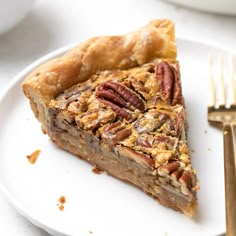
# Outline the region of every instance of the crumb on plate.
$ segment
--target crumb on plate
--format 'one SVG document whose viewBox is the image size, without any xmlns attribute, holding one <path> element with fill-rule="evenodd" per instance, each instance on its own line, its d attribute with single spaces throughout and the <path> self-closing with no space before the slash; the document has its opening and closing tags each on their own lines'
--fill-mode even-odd
<svg viewBox="0 0 236 236">
<path fill-rule="evenodd" d="M 66 203 L 66 197 L 64 196 L 62 196 L 58 199 L 59 203 L 63 204 Z"/>
<path fill-rule="evenodd" d="M 28 160 L 31 164 L 34 164 L 38 158 L 38 157 L 41 152 L 42 151 L 38 149 L 38 150 L 35 151 L 29 155 L 26 156 Z"/>
<path fill-rule="evenodd" d="M 58 200 L 59 204 L 58 202 L 57 205 L 60 211 L 63 211 L 64 209 L 64 205 L 66 202 L 66 197 L 65 196 L 61 196 Z"/>
<path fill-rule="evenodd" d="M 190 150 L 191 153 L 195 153 L 196 151 L 193 149 Z"/>
<path fill-rule="evenodd" d="M 103 171 L 104 173 L 104 171 L 96 166 L 94 166 L 92 170 L 93 173 L 97 174 L 101 174 Z"/>
<path fill-rule="evenodd" d="M 64 209 L 64 205 L 62 204 L 61 203 L 58 207 L 60 211 L 63 211 Z"/>
<path fill-rule="evenodd" d="M 88 234 L 93 234 L 93 231 L 91 230 L 87 231 L 90 233 Z"/>
</svg>

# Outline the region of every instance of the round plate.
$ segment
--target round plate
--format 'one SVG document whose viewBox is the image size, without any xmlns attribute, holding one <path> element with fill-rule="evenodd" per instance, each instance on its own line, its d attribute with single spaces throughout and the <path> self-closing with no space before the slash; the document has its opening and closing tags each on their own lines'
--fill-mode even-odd
<svg viewBox="0 0 236 236">
<path fill-rule="evenodd" d="M 40 64 L 52 58 L 59 56 L 68 50 L 71 46 L 56 51 L 35 62 L 18 75 L 0 100 L 0 121 L 1 125 L 0 142 L 0 188 L 9 200 L 21 214 L 28 218 L 33 223 L 54 235 L 94 235 L 98 236 L 139 235 L 181 236 L 185 235 L 198 236 L 211 236 L 222 233 L 225 229 L 223 158 L 222 135 L 221 131 L 209 126 L 207 122 L 207 96 L 208 62 L 207 58 L 208 52 L 212 51 L 214 57 L 221 51 L 223 55 L 227 52 L 211 46 L 189 40 L 178 39 L 177 43 L 182 75 L 183 92 L 185 97 L 189 127 L 188 139 L 191 149 L 193 165 L 200 180 L 201 189 L 198 194 L 199 202 L 195 217 L 191 219 L 173 210 L 163 207 L 150 197 L 137 188 L 116 179 L 106 174 L 97 175 L 92 172 L 92 166 L 87 163 L 64 151 L 59 149 L 41 132 L 40 125 L 33 115 L 28 102 L 22 93 L 21 84 L 26 75 Z M 26 156 L 37 149 L 41 149 L 41 153 L 34 165 L 30 164 Z M 63 212 L 58 207 L 60 196 L 66 196 L 66 201 Z"/>
<path fill-rule="evenodd" d="M 231 15 L 235 15 L 236 13 L 236 2 L 233 0 L 206 0 L 208 1 L 202 0 L 190 0 L 192 1 L 186 0 L 168 0 L 166 1 L 171 2 L 177 4 L 181 6 L 188 7 L 194 9 L 203 11 L 208 12 L 220 14 Z"/>
</svg>

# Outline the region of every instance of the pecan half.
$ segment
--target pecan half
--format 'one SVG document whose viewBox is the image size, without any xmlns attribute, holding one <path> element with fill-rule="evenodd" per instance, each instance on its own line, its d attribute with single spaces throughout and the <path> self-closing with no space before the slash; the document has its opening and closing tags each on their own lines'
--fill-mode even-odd
<svg viewBox="0 0 236 236">
<path fill-rule="evenodd" d="M 179 179 L 180 182 L 184 185 L 189 188 L 191 188 L 193 183 L 192 182 L 192 175 L 191 171 L 184 171 L 180 178 Z"/>
<path fill-rule="evenodd" d="M 159 84 L 160 92 L 162 99 L 164 100 L 171 105 L 182 104 L 183 104 L 182 94 L 180 81 L 179 77 L 179 73 L 170 65 L 166 62 L 162 61 L 164 62 L 159 63 L 156 68 L 156 73 L 158 84 Z"/>
<path fill-rule="evenodd" d="M 185 128 L 187 132 L 187 125 L 185 121 L 185 112 L 183 108 L 180 112 L 178 112 L 175 123 L 175 130 L 176 134 L 181 135 L 182 131 L 183 133 L 183 128 Z"/>
<path fill-rule="evenodd" d="M 179 179 L 183 173 L 184 170 L 183 169 L 181 166 L 179 161 L 173 161 L 159 167 L 158 169 L 158 173 L 160 176 L 165 178 L 167 182 L 170 181 L 172 185 L 176 187 L 177 188 L 181 188 L 181 182 L 180 184 Z"/>
<path fill-rule="evenodd" d="M 179 181 L 181 184 L 181 190 L 184 195 L 188 195 L 189 193 L 190 191 L 191 193 L 193 186 L 194 188 L 195 182 L 195 177 L 192 173 L 191 171 L 184 171 L 179 179 Z"/>
<path fill-rule="evenodd" d="M 101 133 L 101 137 L 113 143 L 113 144 L 117 144 L 119 142 L 124 140 L 129 137 L 132 133 L 132 130 L 129 128 L 127 128 L 118 121 L 114 123 L 105 125 L 99 132 Z"/>
<path fill-rule="evenodd" d="M 126 110 L 115 104 L 109 101 L 103 99 L 99 99 L 102 103 L 111 107 L 111 108 L 118 116 L 127 120 L 132 120 L 132 116 L 131 113 L 127 112 Z"/>
<path fill-rule="evenodd" d="M 152 170 L 154 170 L 154 162 L 152 158 L 150 156 L 138 151 L 132 149 L 127 147 L 119 146 L 117 147 L 118 151 L 120 155 L 120 156 L 124 156 L 130 158 L 130 159 L 135 161 L 140 164 L 147 167 Z"/>
<path fill-rule="evenodd" d="M 184 170 L 181 168 L 178 169 L 171 173 L 171 177 L 176 181 L 178 181 L 181 176 L 182 175 Z"/>
<path fill-rule="evenodd" d="M 99 85 L 96 92 L 96 96 L 100 101 L 106 105 L 110 106 L 111 108 L 119 117 L 124 118 L 127 120 L 131 120 L 132 119 L 132 115 L 126 110 L 133 111 L 138 108 L 140 111 L 144 111 L 145 107 L 144 101 L 141 98 L 138 94 L 126 86 L 112 81 L 108 81 L 104 83 Z"/>
<path fill-rule="evenodd" d="M 162 176 L 168 174 L 170 174 L 175 171 L 178 170 L 179 166 L 180 168 L 180 163 L 177 161 L 172 161 L 174 162 L 170 162 L 165 165 L 160 167 L 159 170 L 159 174 Z"/>
</svg>

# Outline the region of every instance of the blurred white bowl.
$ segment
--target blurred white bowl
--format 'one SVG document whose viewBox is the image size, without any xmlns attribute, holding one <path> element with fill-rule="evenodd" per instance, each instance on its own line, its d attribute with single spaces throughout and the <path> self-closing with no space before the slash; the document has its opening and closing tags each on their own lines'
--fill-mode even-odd
<svg viewBox="0 0 236 236">
<path fill-rule="evenodd" d="M 166 0 L 170 2 L 171 2 L 184 6 L 200 10 L 210 12 L 222 14 L 225 14 L 236 15 L 236 0 Z"/>
<path fill-rule="evenodd" d="M 1 34 L 9 30 L 14 26 L 29 12 L 33 5 L 34 1 L 35 0 L 0 0 L 0 34 Z"/>
</svg>

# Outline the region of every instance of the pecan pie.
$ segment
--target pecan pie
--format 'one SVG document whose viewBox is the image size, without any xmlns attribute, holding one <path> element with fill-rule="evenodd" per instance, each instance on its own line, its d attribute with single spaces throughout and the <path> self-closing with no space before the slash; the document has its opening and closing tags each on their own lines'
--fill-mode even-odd
<svg viewBox="0 0 236 236">
<path fill-rule="evenodd" d="M 88 161 L 96 167 L 118 178 L 134 184 L 166 206 L 170 207 L 192 217 L 197 204 L 196 192 L 198 188 L 196 174 L 191 164 L 190 155 L 186 140 L 186 134 L 187 130 L 185 108 L 181 85 L 179 65 L 176 59 L 176 50 L 174 28 L 173 21 L 163 19 L 153 21 L 136 31 L 122 36 L 104 36 L 93 38 L 79 45 L 60 57 L 45 63 L 31 73 L 23 83 L 23 91 L 30 101 L 31 107 L 35 115 L 42 124 L 42 130 L 60 147 Z"/>
</svg>

